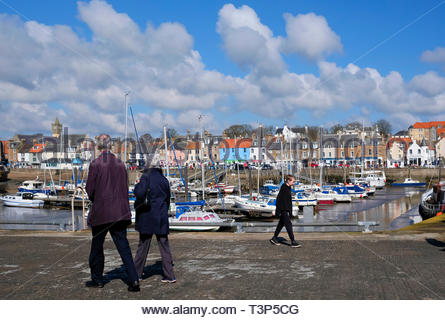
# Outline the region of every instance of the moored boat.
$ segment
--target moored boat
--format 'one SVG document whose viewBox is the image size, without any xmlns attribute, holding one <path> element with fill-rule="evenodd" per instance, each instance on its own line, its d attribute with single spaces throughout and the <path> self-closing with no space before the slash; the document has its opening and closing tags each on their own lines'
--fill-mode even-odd
<svg viewBox="0 0 445 320">
<path fill-rule="evenodd" d="M 313 195 L 306 192 L 298 192 L 293 198 L 293 200 L 296 204 L 298 207 L 311 206 L 315 206 L 318 204 L 317 200 Z"/>
<path fill-rule="evenodd" d="M 423 220 L 431 218 L 435 216 L 440 212 L 445 211 L 445 182 L 441 182 L 431 188 L 422 194 L 421 201 L 419 207 L 419 213 Z"/>
<path fill-rule="evenodd" d="M 198 209 L 194 209 L 181 213 L 178 217 L 169 217 L 169 229 L 177 231 L 215 231 L 219 230 L 220 226 L 216 225 L 206 225 L 204 224 L 222 223 L 225 221 L 216 214 L 217 213 L 204 211 Z"/>
<path fill-rule="evenodd" d="M 426 185 L 426 183 L 425 182 L 421 182 L 417 180 L 414 180 L 410 178 L 405 178 L 404 182 L 400 183 L 392 183 L 391 186 L 396 187 L 425 187 Z"/>
<path fill-rule="evenodd" d="M 30 192 L 18 192 L 17 194 L 13 195 L 6 195 L 0 198 L 5 206 L 15 207 L 34 208 L 42 208 L 44 204 L 44 200 L 34 199 L 34 194 Z"/>
</svg>

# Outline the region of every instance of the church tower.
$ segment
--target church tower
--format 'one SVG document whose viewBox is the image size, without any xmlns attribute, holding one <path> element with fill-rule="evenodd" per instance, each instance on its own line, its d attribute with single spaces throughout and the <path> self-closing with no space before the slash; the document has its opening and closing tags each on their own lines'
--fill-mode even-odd
<svg viewBox="0 0 445 320">
<path fill-rule="evenodd" d="M 56 116 L 56 119 L 54 123 L 52 123 L 52 136 L 56 138 L 59 138 L 62 132 L 62 127 L 64 126 L 60 123 L 58 118 Z"/>
</svg>

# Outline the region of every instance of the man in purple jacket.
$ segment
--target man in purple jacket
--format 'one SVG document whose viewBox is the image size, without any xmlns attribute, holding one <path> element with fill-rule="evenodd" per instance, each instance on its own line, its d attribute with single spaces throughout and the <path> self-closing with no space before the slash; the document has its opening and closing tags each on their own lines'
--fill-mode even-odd
<svg viewBox="0 0 445 320">
<path fill-rule="evenodd" d="M 104 284 L 103 280 L 104 262 L 104 251 L 103 246 L 106 235 L 109 231 L 116 246 L 127 271 L 129 283 L 128 291 L 140 291 L 138 278 L 127 237 L 127 227 L 131 222 L 131 213 L 128 198 L 128 189 L 127 172 L 123 163 L 110 152 L 110 136 L 103 134 L 98 137 L 98 148 L 101 152 L 100 156 L 91 162 L 89 169 L 86 190 L 92 203 L 92 206 L 88 216 L 88 225 L 91 226 L 93 235 L 90 255 L 89 260 L 92 281 L 85 283 L 89 287 L 103 288 Z"/>
</svg>

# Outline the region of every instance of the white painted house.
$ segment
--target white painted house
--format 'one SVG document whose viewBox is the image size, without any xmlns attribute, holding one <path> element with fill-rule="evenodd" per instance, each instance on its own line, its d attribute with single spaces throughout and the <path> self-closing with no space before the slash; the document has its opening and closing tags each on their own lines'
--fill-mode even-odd
<svg viewBox="0 0 445 320">
<path fill-rule="evenodd" d="M 414 140 L 408 149 L 407 154 L 407 162 L 412 165 L 423 166 L 428 166 L 432 165 L 432 164 L 435 159 L 435 152 L 434 148 L 429 147 L 423 140 L 419 146 Z"/>
</svg>

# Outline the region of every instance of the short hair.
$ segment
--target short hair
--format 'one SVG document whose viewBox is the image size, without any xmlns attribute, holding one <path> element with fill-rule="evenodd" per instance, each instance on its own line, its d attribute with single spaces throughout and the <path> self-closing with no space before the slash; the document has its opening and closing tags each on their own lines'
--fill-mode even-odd
<svg viewBox="0 0 445 320">
<path fill-rule="evenodd" d="M 109 135 L 107 134 L 100 134 L 98 138 L 97 139 L 97 146 L 99 150 L 109 150 L 111 147 L 111 139 Z"/>
<path fill-rule="evenodd" d="M 287 183 L 289 181 L 292 179 L 292 180 L 296 180 L 296 177 L 293 175 L 289 175 L 291 174 L 287 175 L 286 176 L 285 178 Z"/>
</svg>

